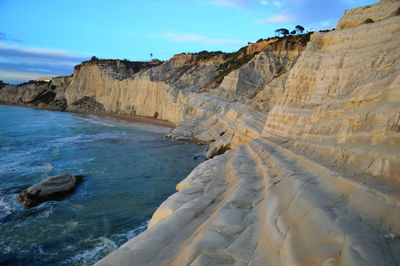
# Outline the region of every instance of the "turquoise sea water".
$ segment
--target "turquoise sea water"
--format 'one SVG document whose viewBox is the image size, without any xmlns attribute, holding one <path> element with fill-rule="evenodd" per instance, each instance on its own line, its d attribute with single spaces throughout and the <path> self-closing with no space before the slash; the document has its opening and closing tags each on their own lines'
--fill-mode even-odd
<svg viewBox="0 0 400 266">
<path fill-rule="evenodd" d="M 155 209 L 170 195 L 175 192 L 175 185 L 186 176 L 201 161 L 192 159 L 194 155 L 204 150 L 203 146 L 169 140 L 163 137 L 169 129 L 158 127 L 105 120 L 93 115 L 63 113 L 0 105 L 0 265 L 89 265 L 95 262 L 146 228 L 147 223 Z M 16 199 L 20 190 L 47 177 L 66 172 L 75 175 L 80 174 L 85 176 L 84 181 L 73 194 L 62 201 L 47 202 L 31 209 L 25 209 Z"/>
</svg>

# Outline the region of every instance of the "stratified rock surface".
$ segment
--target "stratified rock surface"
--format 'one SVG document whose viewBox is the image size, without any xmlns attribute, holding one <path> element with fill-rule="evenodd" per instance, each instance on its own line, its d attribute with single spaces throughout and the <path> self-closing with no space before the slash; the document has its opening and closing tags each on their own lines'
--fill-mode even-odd
<svg viewBox="0 0 400 266">
<path fill-rule="evenodd" d="M 201 164 L 177 186 L 178 192 L 167 199 L 155 212 L 146 231 L 134 238 L 100 261 L 96 265 L 400 265 L 400 181 L 400 16 L 395 15 L 400 5 L 400 1 L 382 1 L 377 4 L 348 11 L 339 23 L 337 30 L 312 35 L 305 51 L 277 49 L 261 51 L 245 65 L 227 75 L 220 84 L 197 93 L 188 93 L 183 103 L 182 118 L 170 137 L 211 142 L 208 157 L 213 157 L 223 146 L 232 149 Z M 375 23 L 363 23 L 366 17 L 373 19 Z"/>
<path fill-rule="evenodd" d="M 0 103 L 4 103 L 11 104 L 44 107 L 44 106 L 48 109 L 60 111 L 65 109 L 67 105 L 66 104 L 64 93 L 66 88 L 69 84 L 70 79 L 69 75 L 64 77 L 59 77 L 53 78 L 51 82 L 39 81 L 31 81 L 17 85 L 6 85 L 0 89 Z"/>
<path fill-rule="evenodd" d="M 400 257 L 400 0 L 383 0 L 376 4 L 347 11 L 333 31 L 269 39 L 250 44 L 234 53 L 210 52 L 177 55 L 167 61 L 131 62 L 124 60 L 93 60 L 77 65 L 72 76 L 55 78 L 49 83 L 32 82 L 16 86 L 7 85 L 0 89 L 0 102 L 40 106 L 80 112 L 109 112 L 155 117 L 173 122 L 177 126 L 167 137 L 209 144 L 207 161 L 201 164 L 177 186 L 178 192 L 167 199 L 154 213 L 148 229 L 100 261 L 99 265 L 400 265 Z"/>
<path fill-rule="evenodd" d="M 79 183 L 82 177 L 80 176 L 74 176 L 66 174 L 60 174 L 60 175 L 47 178 L 41 182 L 37 183 L 26 189 L 21 192 L 18 198 L 24 206 L 28 207 L 32 207 L 37 205 L 43 202 L 51 200 L 58 200 L 62 199 L 74 190 Z"/>
</svg>

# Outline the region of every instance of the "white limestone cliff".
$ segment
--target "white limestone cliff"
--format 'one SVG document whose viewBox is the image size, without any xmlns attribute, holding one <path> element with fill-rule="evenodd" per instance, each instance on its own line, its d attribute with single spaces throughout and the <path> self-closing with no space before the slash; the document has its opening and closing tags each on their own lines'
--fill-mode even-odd
<svg viewBox="0 0 400 266">
<path fill-rule="evenodd" d="M 225 54 L 219 52 L 177 55 L 165 62 L 131 62 L 123 60 L 101 60 L 85 62 L 76 67 L 72 76 L 54 79 L 49 83 L 32 82 L 17 86 L 0 87 L 0 101 L 16 104 L 28 104 L 59 107 L 72 111 L 102 111 L 155 117 L 176 123 L 176 128 L 167 136 L 177 139 L 191 140 L 209 144 L 208 160 L 200 165 L 185 179 L 177 185 L 178 192 L 168 198 L 154 213 L 148 229 L 97 263 L 103 265 L 400 265 L 400 35 L 400 0 L 383 0 L 375 4 L 346 11 L 335 30 L 308 35 L 266 40 L 250 44 L 235 53 Z"/>
<path fill-rule="evenodd" d="M 213 141 L 211 149 L 230 150 L 199 165 L 187 178 L 177 185 L 178 192 L 168 198 L 155 212 L 146 231 L 137 236 L 97 263 L 97 265 L 399 265 L 400 258 L 400 59 L 400 16 L 396 15 L 400 2 L 386 0 L 366 8 L 347 11 L 335 31 L 313 34 L 305 51 L 285 61 L 285 71 L 275 71 L 276 67 L 268 68 L 271 57 L 261 53 L 244 66 L 228 75 L 217 88 L 187 94 L 182 101 L 182 119 L 170 137 Z M 363 23 L 366 17 L 374 19 L 374 23 Z"/>
</svg>

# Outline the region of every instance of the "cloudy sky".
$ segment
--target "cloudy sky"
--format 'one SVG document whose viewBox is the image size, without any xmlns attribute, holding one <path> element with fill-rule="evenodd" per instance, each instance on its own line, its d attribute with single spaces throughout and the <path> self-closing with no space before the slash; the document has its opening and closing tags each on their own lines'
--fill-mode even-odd
<svg viewBox="0 0 400 266">
<path fill-rule="evenodd" d="M 274 36 L 274 29 L 284 27 L 292 30 L 297 23 L 309 30 L 333 28 L 346 9 L 377 2 L 377 0 L 112 0 L 34 0 L 0 0 L 0 79 L 12 83 L 17 83 L 39 77 L 71 74 L 74 65 L 95 55 L 100 58 L 117 58 L 142 61 L 150 60 L 150 53 L 156 58 L 164 60 L 176 54 L 184 52 L 197 52 L 203 50 L 232 52 L 251 41 Z"/>
</svg>

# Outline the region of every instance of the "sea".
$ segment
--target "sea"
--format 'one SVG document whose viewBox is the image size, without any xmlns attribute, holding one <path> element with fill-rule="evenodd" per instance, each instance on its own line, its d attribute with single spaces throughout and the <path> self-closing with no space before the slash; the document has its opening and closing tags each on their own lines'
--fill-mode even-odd
<svg viewBox="0 0 400 266">
<path fill-rule="evenodd" d="M 114 121 L 88 114 L 79 114 L 32 109 L 21 107 L 0 105 L 0 265 L 91 265 L 111 252 L 127 241 L 146 229 L 148 223 L 153 213 L 160 204 L 175 192 L 175 186 L 191 172 L 203 159 L 193 159 L 198 154 L 204 152 L 205 146 L 175 141 L 164 137 L 170 129 L 157 126 Z M 50 201 L 29 209 L 23 207 L 17 199 L 20 191 L 41 180 L 62 173 L 85 176 L 83 181 L 73 193 L 62 201 Z"/>
</svg>

